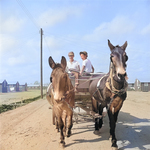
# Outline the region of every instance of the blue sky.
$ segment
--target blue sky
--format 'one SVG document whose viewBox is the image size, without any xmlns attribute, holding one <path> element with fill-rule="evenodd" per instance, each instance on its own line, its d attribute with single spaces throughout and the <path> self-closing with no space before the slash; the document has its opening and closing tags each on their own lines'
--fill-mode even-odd
<svg viewBox="0 0 150 150">
<path fill-rule="evenodd" d="M 74 51 L 76 60 L 81 64 L 83 64 L 79 55 L 79 51 L 87 51 L 90 59 L 95 69 L 95 72 L 108 72 L 110 59 L 110 51 L 108 47 L 107 39 L 110 39 L 111 43 L 115 45 L 123 45 L 125 41 L 129 42 L 126 51 L 129 58 L 127 65 L 127 71 L 129 79 L 128 82 L 134 82 L 137 77 L 141 82 L 150 81 L 150 21 L 149 17 L 150 11 L 150 0 L 72 0 L 6 0 L 1 0 L 0 3 L 0 75 L 0 83 L 5 79 L 10 83 L 16 83 L 17 81 L 21 84 L 27 83 L 29 84 L 39 80 L 40 83 L 40 36 L 39 31 L 41 27 L 44 31 L 43 40 L 43 77 L 44 83 L 49 83 L 49 79 L 51 70 L 48 64 L 48 59 L 51 55 L 56 62 L 60 62 L 61 56 L 65 56 L 68 61 L 68 52 Z"/>
</svg>

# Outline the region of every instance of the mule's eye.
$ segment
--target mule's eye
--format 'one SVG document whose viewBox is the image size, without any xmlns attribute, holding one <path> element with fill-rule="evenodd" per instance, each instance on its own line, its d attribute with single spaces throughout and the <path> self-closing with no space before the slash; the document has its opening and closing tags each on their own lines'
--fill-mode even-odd
<svg viewBox="0 0 150 150">
<path fill-rule="evenodd" d="M 112 59 L 114 56 L 112 54 L 110 57 L 111 62 L 113 62 Z"/>
<path fill-rule="evenodd" d="M 52 82 L 52 77 L 50 77 L 50 82 Z"/>
<path fill-rule="evenodd" d="M 128 56 L 126 54 L 125 56 L 125 61 L 129 60 L 128 59 Z"/>
</svg>

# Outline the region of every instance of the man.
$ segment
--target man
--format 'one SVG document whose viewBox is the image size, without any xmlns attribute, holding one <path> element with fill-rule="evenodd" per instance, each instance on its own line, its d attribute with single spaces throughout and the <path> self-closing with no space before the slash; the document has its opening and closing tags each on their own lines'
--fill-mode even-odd
<svg viewBox="0 0 150 150">
<path fill-rule="evenodd" d="M 69 52 L 68 54 L 69 58 L 69 61 L 67 63 L 67 69 L 66 69 L 68 73 L 72 73 L 75 77 L 75 92 L 77 92 L 77 86 L 79 85 L 78 81 L 80 69 L 80 66 L 78 62 L 74 60 L 74 53 L 73 52 Z"/>
<path fill-rule="evenodd" d="M 68 54 L 69 58 L 69 61 L 67 63 L 67 72 L 70 73 L 71 73 L 70 69 L 71 70 L 79 72 L 80 71 L 80 67 L 79 63 L 75 60 L 74 59 L 74 53 L 73 52 L 69 52 Z"/>
<path fill-rule="evenodd" d="M 83 60 L 82 64 L 82 68 L 80 72 L 81 76 L 83 73 L 83 72 L 88 73 L 94 73 L 94 69 L 93 65 L 92 65 L 90 60 L 86 58 L 88 57 L 88 55 L 86 51 L 82 51 L 84 52 L 80 52 L 81 59 Z"/>
</svg>

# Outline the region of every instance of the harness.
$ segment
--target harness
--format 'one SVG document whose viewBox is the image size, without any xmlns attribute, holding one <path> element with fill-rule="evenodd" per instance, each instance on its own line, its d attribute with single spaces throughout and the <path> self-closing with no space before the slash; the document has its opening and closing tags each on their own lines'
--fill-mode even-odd
<svg viewBox="0 0 150 150">
<path fill-rule="evenodd" d="M 121 96 L 122 95 L 127 91 L 128 84 L 126 80 L 124 81 L 124 85 L 122 89 L 119 90 L 114 87 L 113 82 L 113 71 L 114 67 L 112 63 L 111 62 L 111 67 L 110 74 L 107 80 L 105 86 L 106 84 L 106 86 L 113 94 Z"/>
<path fill-rule="evenodd" d="M 94 95 L 98 92 L 100 99 L 100 100 L 104 101 L 104 99 L 101 94 L 100 91 L 99 87 L 101 82 L 104 77 L 109 76 L 107 74 L 103 76 L 101 77 L 103 78 L 100 78 L 97 84 L 97 90 L 94 92 L 93 97 L 94 99 Z"/>
<path fill-rule="evenodd" d="M 126 80 L 124 81 L 124 85 L 122 89 L 119 90 L 114 87 L 113 82 L 113 71 L 114 67 L 112 63 L 111 64 L 110 69 L 110 73 L 108 78 L 105 84 L 107 88 L 111 91 L 112 94 L 110 102 L 108 105 L 108 109 L 110 108 L 111 104 L 116 96 L 120 96 L 124 94 L 127 90 L 128 84 Z M 105 75 L 101 78 L 100 79 L 97 84 L 97 89 L 94 93 L 92 98 L 96 99 L 94 97 L 94 95 L 98 92 L 99 97 L 102 102 L 104 101 L 104 97 L 103 99 L 102 95 L 100 91 L 100 88 L 99 87 L 101 82 L 104 77 L 108 76 L 107 74 Z"/>
</svg>

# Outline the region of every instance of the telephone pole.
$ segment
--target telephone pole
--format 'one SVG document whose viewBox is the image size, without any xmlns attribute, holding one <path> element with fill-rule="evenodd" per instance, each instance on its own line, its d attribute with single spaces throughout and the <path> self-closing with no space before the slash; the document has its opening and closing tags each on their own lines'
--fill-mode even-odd
<svg viewBox="0 0 150 150">
<path fill-rule="evenodd" d="M 43 100 L 43 71 L 42 58 L 42 41 L 43 31 L 41 27 L 40 31 L 41 41 L 41 69 L 40 67 L 41 73 L 41 97 Z"/>
</svg>

